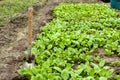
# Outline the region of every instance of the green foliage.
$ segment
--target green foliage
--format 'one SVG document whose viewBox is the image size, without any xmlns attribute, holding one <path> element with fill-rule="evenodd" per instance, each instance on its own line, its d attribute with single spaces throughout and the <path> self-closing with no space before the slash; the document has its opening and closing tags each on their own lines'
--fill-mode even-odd
<svg viewBox="0 0 120 80">
<path fill-rule="evenodd" d="M 115 50 L 119 55 L 120 37 L 120 32 L 119 34 L 120 25 L 120 20 L 117 18 L 118 14 L 115 10 L 111 9 L 107 6 L 102 4 L 60 4 L 60 5 L 54 8 L 54 14 L 56 18 L 44 27 L 41 28 L 43 32 L 39 34 L 37 39 L 35 42 L 34 46 L 32 47 L 32 51 L 36 56 L 36 61 L 38 65 L 32 68 L 27 68 L 19 70 L 19 73 L 23 75 L 27 75 L 31 76 L 31 80 L 106 80 L 109 78 L 113 77 L 112 72 L 113 74 L 113 70 L 106 66 L 105 65 L 105 61 L 103 60 L 99 60 L 98 58 L 94 58 L 99 61 L 97 63 L 93 61 L 91 53 L 96 49 L 99 48 L 104 48 L 107 55 L 113 55 Z M 117 74 L 116 77 L 118 77 Z M 73 68 L 76 67 L 75 69 Z"/>
<path fill-rule="evenodd" d="M 112 62 L 111 62 L 110 66 L 120 66 L 120 61 L 114 61 Z"/>
<path fill-rule="evenodd" d="M 41 0 L 2 0 L 4 1 L 0 1 L 0 25 L 5 25 L 3 24 L 7 23 L 9 18 L 14 17 L 20 13 L 21 12 L 25 10 L 29 7 L 33 5 L 35 3 L 39 1 L 43 1 Z"/>
</svg>

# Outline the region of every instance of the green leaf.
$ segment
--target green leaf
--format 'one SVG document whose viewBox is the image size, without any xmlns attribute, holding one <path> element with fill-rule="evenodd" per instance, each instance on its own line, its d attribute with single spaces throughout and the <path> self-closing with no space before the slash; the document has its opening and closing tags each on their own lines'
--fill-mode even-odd
<svg viewBox="0 0 120 80">
<path fill-rule="evenodd" d="M 107 49 L 105 49 L 105 54 L 110 55 L 112 54 L 111 50 Z"/>
<path fill-rule="evenodd" d="M 83 72 L 84 68 L 85 67 L 79 66 L 78 65 L 78 69 L 74 71 L 78 74 L 81 74 Z"/>
<path fill-rule="evenodd" d="M 103 67 L 105 64 L 105 60 L 101 60 L 99 64 L 100 67 Z"/>
<path fill-rule="evenodd" d="M 61 77 L 65 80 L 67 80 L 69 77 L 69 71 L 67 69 L 63 69 L 65 70 L 62 70 L 61 75 Z"/>
<path fill-rule="evenodd" d="M 54 76 L 56 76 L 52 73 L 49 73 L 48 75 L 48 79 L 50 80 L 54 80 Z"/>
<path fill-rule="evenodd" d="M 114 75 L 114 78 L 117 80 L 119 80 L 120 79 L 120 75 Z"/>
<path fill-rule="evenodd" d="M 118 52 L 120 53 L 120 46 L 119 44 L 117 51 Z"/>
<path fill-rule="evenodd" d="M 96 64 L 94 63 L 90 63 L 93 65 L 95 73 L 99 73 L 101 71 L 100 67 Z"/>
<path fill-rule="evenodd" d="M 49 50 L 53 47 L 52 46 L 51 44 L 47 46 L 48 51 Z"/>
<path fill-rule="evenodd" d="M 30 80 L 44 80 L 45 79 L 43 75 L 39 74 L 35 75 L 37 76 L 32 76 Z"/>
<path fill-rule="evenodd" d="M 90 76 L 85 79 L 86 80 L 94 80 L 94 77 Z"/>
<path fill-rule="evenodd" d="M 52 68 L 60 72 L 63 71 L 58 67 L 54 67 Z"/>
<path fill-rule="evenodd" d="M 105 77 L 100 77 L 99 80 L 107 80 L 107 78 Z"/>
</svg>

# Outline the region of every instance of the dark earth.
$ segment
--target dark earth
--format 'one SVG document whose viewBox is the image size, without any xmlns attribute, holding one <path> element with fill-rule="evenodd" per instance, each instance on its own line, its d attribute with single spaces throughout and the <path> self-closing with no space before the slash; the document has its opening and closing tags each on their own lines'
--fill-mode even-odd
<svg viewBox="0 0 120 80">
<path fill-rule="evenodd" d="M 1 26 L 0 29 L 0 80 L 27 80 L 27 78 L 26 77 L 22 77 L 18 74 L 17 70 L 19 69 L 23 62 L 24 54 L 24 53 L 27 49 L 28 45 L 27 44 L 27 27 L 28 23 L 27 10 L 23 12 L 21 12 L 21 13 L 18 17 L 10 19 L 9 23 L 4 26 Z M 57 0 L 49 0 L 43 3 L 40 2 L 33 5 L 34 11 L 33 34 L 33 38 L 36 39 L 37 34 L 42 32 L 39 30 L 40 26 L 44 26 L 47 23 L 51 21 L 54 17 L 52 14 L 52 8 L 62 2 L 65 2 L 65 0 L 62 0 L 58 2 Z M 99 53 L 100 57 L 105 59 L 108 63 L 115 60 L 120 60 L 120 58 L 117 56 L 106 56 L 102 53 L 104 53 L 104 51 L 103 49 L 99 49 L 95 51 L 98 53 Z M 102 3 L 98 0 L 66 0 L 66 2 L 73 2 L 78 3 L 76 2 L 83 3 L 85 2 L 90 3 Z M 115 70 L 119 73 L 120 73 L 120 67 L 114 67 Z M 111 78 L 110 80 L 112 80 Z"/>
</svg>

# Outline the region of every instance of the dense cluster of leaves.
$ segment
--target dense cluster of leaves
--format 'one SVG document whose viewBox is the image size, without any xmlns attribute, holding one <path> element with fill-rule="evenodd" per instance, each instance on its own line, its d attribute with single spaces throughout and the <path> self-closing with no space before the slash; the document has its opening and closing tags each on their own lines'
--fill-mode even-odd
<svg viewBox="0 0 120 80">
<path fill-rule="evenodd" d="M 118 14 L 115 10 L 111 9 L 107 6 L 102 4 L 60 4 L 60 5 L 54 8 L 53 10 L 56 18 L 44 27 L 40 28 L 44 31 L 40 34 L 39 34 L 37 39 L 32 49 L 32 51 L 36 56 L 36 61 L 38 65 L 32 68 L 27 68 L 19 70 L 19 73 L 23 75 L 29 75 L 31 78 L 31 80 L 106 80 L 109 78 L 114 77 L 112 73 L 113 73 L 113 70 L 106 66 L 103 65 L 105 65 L 105 61 L 100 59 L 97 63 L 93 61 L 92 57 L 91 55 L 94 50 L 98 48 L 104 48 L 107 55 L 111 55 L 115 52 L 117 52 L 119 56 L 120 52 L 120 32 L 119 34 L 120 26 L 120 19 L 116 17 L 118 16 Z"/>
</svg>

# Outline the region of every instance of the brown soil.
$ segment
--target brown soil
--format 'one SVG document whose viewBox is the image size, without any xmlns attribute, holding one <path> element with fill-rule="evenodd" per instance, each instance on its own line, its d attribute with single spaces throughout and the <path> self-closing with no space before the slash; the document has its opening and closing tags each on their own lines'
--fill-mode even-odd
<svg viewBox="0 0 120 80">
<path fill-rule="evenodd" d="M 6 26 L 2 27 L 0 27 L 0 80 L 20 80 L 22 79 L 19 77 L 15 77 L 19 75 L 18 74 L 17 70 L 19 69 L 20 65 L 22 65 L 23 59 L 24 55 L 23 57 L 24 51 L 28 50 L 27 49 L 27 22 L 28 16 L 27 18 L 27 13 L 26 11 L 22 13 L 21 14 L 21 15 L 16 18 L 10 20 L 10 21 Z M 38 3 L 34 5 L 33 4 L 34 10 L 34 25 L 33 36 L 35 40 L 37 34 L 41 32 L 39 28 L 41 27 L 39 26 L 44 26 L 45 24 L 53 19 L 52 12 L 52 7 L 53 7 L 58 4 L 58 2 L 54 0 L 49 0 L 43 3 Z M 81 0 L 83 1 L 79 0 L 75 0 L 75 2 L 81 2 L 85 1 L 90 2 L 91 0 Z M 92 2 L 96 2 L 98 0 L 92 0 L 92 1 Z M 74 0 L 66 0 L 70 2 Z M 27 79 L 23 79 L 21 80 L 26 80 Z M 62 0 L 59 2 L 64 1 Z M 100 51 L 102 51 L 101 49 Z M 100 53 L 99 51 L 98 53 Z"/>
</svg>

